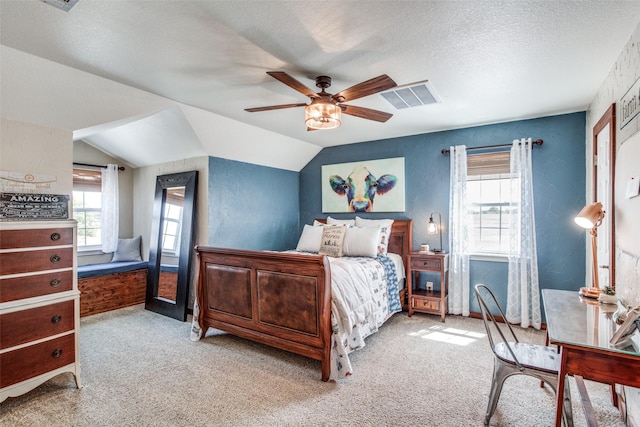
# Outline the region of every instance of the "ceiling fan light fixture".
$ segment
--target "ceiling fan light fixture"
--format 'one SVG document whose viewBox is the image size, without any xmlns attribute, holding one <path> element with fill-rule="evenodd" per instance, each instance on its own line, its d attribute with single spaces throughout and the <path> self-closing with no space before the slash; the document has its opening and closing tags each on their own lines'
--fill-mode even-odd
<svg viewBox="0 0 640 427">
<path fill-rule="evenodd" d="M 305 125 L 311 129 L 331 129 L 340 126 L 341 122 L 341 109 L 336 103 L 319 100 L 314 99 L 311 104 L 305 107 Z"/>
</svg>

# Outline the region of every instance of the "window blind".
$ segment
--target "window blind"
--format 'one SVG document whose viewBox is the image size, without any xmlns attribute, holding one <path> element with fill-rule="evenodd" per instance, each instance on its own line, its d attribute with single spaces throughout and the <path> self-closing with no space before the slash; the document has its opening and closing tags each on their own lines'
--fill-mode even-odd
<svg viewBox="0 0 640 427">
<path fill-rule="evenodd" d="M 90 191 L 101 192 L 101 170 L 91 170 L 79 169 L 73 168 L 73 189 L 76 191 Z"/>
<path fill-rule="evenodd" d="M 485 175 L 506 174 L 510 174 L 510 151 L 505 151 L 499 152 L 467 155 L 467 177 Z"/>
</svg>

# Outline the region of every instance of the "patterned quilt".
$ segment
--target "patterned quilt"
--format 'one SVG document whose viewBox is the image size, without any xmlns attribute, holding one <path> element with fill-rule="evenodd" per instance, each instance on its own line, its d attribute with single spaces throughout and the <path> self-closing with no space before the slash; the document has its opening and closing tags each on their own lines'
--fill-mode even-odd
<svg viewBox="0 0 640 427">
<path fill-rule="evenodd" d="M 331 314 L 332 332 L 331 370 L 330 379 L 334 380 L 348 376 L 354 372 L 348 355 L 355 350 L 365 346 L 365 338 L 376 332 L 381 325 L 394 313 L 401 311 L 399 296 L 398 280 L 393 262 L 387 257 L 380 256 L 376 259 L 355 257 L 329 258 L 332 278 L 332 301 Z"/>
</svg>

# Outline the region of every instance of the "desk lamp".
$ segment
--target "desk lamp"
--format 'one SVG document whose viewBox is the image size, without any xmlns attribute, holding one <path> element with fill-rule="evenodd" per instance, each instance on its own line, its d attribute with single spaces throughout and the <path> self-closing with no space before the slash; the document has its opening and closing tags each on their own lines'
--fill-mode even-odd
<svg viewBox="0 0 640 427">
<path fill-rule="evenodd" d="M 602 203 L 598 202 L 593 202 L 595 203 L 585 206 L 575 218 L 574 220 L 581 228 L 590 229 L 592 249 L 592 262 L 593 282 L 592 284 L 594 288 L 599 288 L 597 253 L 597 229 L 602 223 L 605 214 Z"/>
</svg>

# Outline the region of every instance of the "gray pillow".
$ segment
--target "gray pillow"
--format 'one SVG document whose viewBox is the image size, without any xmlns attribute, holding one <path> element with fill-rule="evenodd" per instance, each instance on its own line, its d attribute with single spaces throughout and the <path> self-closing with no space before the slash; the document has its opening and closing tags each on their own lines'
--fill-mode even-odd
<svg viewBox="0 0 640 427">
<path fill-rule="evenodd" d="M 141 236 L 129 239 L 119 239 L 118 242 L 117 248 L 113 255 L 111 262 L 139 261 L 142 261 L 141 254 Z"/>
</svg>

